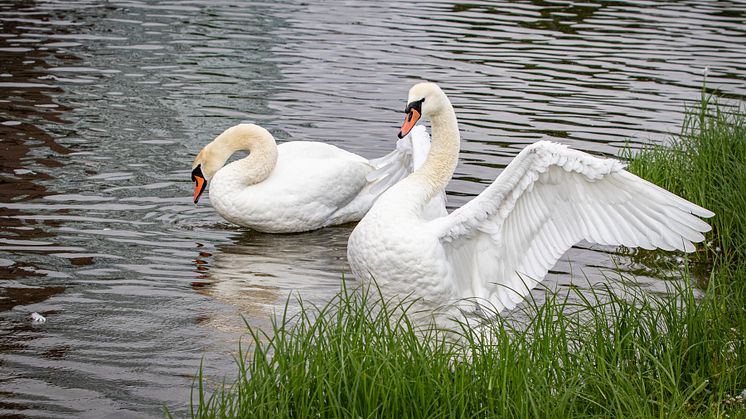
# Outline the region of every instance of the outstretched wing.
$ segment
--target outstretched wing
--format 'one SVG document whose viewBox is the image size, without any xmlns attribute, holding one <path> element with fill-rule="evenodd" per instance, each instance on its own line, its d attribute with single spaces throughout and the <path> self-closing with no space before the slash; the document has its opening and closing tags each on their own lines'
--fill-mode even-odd
<svg viewBox="0 0 746 419">
<path fill-rule="evenodd" d="M 465 291 L 464 296 L 470 295 L 489 300 L 497 309 L 512 308 L 541 280 L 566 250 L 583 239 L 594 243 L 693 252 L 693 243 L 704 240 L 702 233 L 710 230 L 710 226 L 698 217 L 710 217 L 714 214 L 626 171 L 622 163 L 613 159 L 601 159 L 556 143 L 541 141 L 526 147 L 487 189 L 465 205 L 449 215 L 430 222 L 445 249 L 457 287 Z"/>
</svg>

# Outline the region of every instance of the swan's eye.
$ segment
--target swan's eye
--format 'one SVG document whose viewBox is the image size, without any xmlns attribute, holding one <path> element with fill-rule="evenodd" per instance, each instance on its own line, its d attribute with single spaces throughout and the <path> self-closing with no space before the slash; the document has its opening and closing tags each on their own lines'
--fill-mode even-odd
<svg viewBox="0 0 746 419">
<path fill-rule="evenodd" d="M 191 175 L 191 179 L 193 182 L 197 182 L 196 177 L 204 178 L 204 176 L 202 173 L 201 168 L 201 164 L 199 164 L 192 170 Z"/>
</svg>

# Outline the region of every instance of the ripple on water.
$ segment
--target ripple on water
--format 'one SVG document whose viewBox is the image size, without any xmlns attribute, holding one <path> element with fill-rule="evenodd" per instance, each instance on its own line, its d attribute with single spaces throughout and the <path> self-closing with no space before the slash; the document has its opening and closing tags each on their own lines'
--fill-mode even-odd
<svg viewBox="0 0 746 419">
<path fill-rule="evenodd" d="M 346 240 L 353 226 L 341 226 L 307 234 L 269 235 L 239 229 L 216 216 L 207 196 L 195 207 L 188 169 L 197 151 L 227 127 L 242 121 L 264 124 L 280 140 L 326 141 L 370 158 L 383 155 L 393 149 L 408 87 L 421 79 L 437 80 L 446 90 L 457 109 L 463 139 L 461 161 L 448 190 L 450 208 L 456 208 L 481 191 L 525 145 L 546 138 L 599 154 L 614 155 L 628 139 L 634 146 L 661 140 L 679 129 L 683 106 L 698 101 L 706 67 L 709 90 L 734 98 L 746 97 L 746 5 L 726 2 L 600 2 L 576 4 L 529 2 L 348 2 L 292 1 L 272 4 L 224 1 L 160 2 L 36 1 L 0 3 L 0 92 L 0 132 L 4 156 L 0 165 L 0 358 L 4 370 L 2 415 L 80 417 L 161 415 L 164 404 L 178 413 L 185 412 L 190 384 L 204 355 L 205 375 L 217 383 L 234 372 L 230 355 L 245 327 L 239 313 L 252 325 L 266 327 L 272 313 L 280 309 L 291 292 L 299 292 L 307 302 L 322 303 L 338 290 L 346 267 Z M 613 249 L 583 244 L 570 250 L 554 268 L 546 284 L 566 290 L 572 281 L 581 288 L 604 281 L 598 269 L 614 269 Z M 662 292 L 666 282 L 643 276 L 641 286 Z M 48 318 L 44 325 L 31 325 L 28 315 L 35 310 Z M 588 274 L 590 285 L 578 280 Z"/>
</svg>

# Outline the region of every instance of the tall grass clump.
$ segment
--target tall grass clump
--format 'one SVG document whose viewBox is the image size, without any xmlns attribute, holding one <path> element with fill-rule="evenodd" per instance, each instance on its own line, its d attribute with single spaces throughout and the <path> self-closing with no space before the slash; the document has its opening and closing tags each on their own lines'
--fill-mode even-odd
<svg viewBox="0 0 746 419">
<path fill-rule="evenodd" d="M 746 263 L 746 110 L 741 104 L 734 106 L 720 105 L 714 97 L 703 94 L 700 105 L 687 111 L 680 134 L 671 138 L 670 144 L 645 146 L 637 155 L 628 148 L 623 154 L 629 161 L 629 171 L 685 198 L 715 212 L 716 216 L 708 221 L 713 227 L 713 232 L 707 237 L 712 242 L 707 252 L 701 252 L 709 261 L 731 266 L 730 262 Z"/>
<path fill-rule="evenodd" d="M 646 293 L 635 287 L 620 295 L 604 290 L 578 291 L 572 300 L 550 292 L 542 305 L 531 301 L 520 315 L 522 322 L 495 315 L 494 320 L 476 327 L 463 324 L 459 330 L 446 332 L 431 328 L 419 328 L 408 320 L 414 305 L 381 301 L 376 289 L 362 288 L 354 292 L 342 291 L 322 308 L 306 307 L 297 315 L 278 318 L 269 334 L 250 328 L 249 350 L 237 356 L 239 372 L 237 382 L 208 394 L 201 380 L 194 390 L 197 402 L 191 417 L 342 418 L 639 417 L 704 417 L 743 412 L 741 400 L 733 397 L 746 385 L 744 326 L 735 331 L 718 327 L 721 301 L 707 298 L 697 302 L 690 284 L 684 283 L 675 290 L 674 297 Z"/>
<path fill-rule="evenodd" d="M 730 108 L 728 113 L 709 98 L 703 98 L 702 107 L 688 111 L 682 132 L 668 147 L 648 146 L 636 155 L 627 150 L 631 171 L 715 212 L 707 250 L 693 256 L 709 267 L 706 279 L 697 290 L 686 264 L 667 293 L 650 293 L 619 273 L 607 281 L 621 283 L 621 291 L 613 291 L 602 283 L 583 289 L 571 287 L 566 295 L 547 291 L 545 301 L 528 300 L 518 312 L 487 315 L 489 320 L 473 324 L 460 323 L 456 330 L 446 331 L 414 324 L 417 301 L 383 301 L 377 288 L 344 289 L 326 305 L 317 308 L 298 301 L 300 313 L 290 316 L 287 308 L 266 333 L 249 327 L 248 341 L 236 356 L 238 375 L 232 384 L 209 389 L 200 373 L 193 389 L 192 417 L 207 418 L 387 418 L 664 417 L 669 418 L 746 417 L 746 335 L 746 261 L 744 257 L 746 203 L 743 191 L 746 186 L 746 131 L 743 108 Z"/>
<path fill-rule="evenodd" d="M 746 333 L 746 108 L 743 103 L 722 105 L 715 97 L 705 94 L 704 88 L 699 106 L 687 109 L 681 132 L 665 145 L 648 145 L 636 153 L 627 147 L 623 154 L 629 161 L 628 170 L 714 212 L 715 216 L 708 221 L 714 229 L 706 235 L 707 243 L 693 257 L 709 268 L 706 275 L 698 281 L 705 289 L 705 300 L 700 305 L 708 308 L 699 311 L 699 316 L 686 318 L 688 322 L 695 320 L 711 327 L 715 333 L 724 336 L 731 335 L 733 339 L 720 341 L 723 349 L 702 366 L 706 375 L 715 382 L 726 376 L 730 368 L 741 369 L 735 380 L 736 387 L 745 388 L 746 380 L 743 370 L 744 361 L 742 354 L 737 357 L 731 349 L 734 342 L 742 346 Z M 720 380 L 721 388 L 728 388 L 728 384 Z M 746 398 L 746 390 L 741 393 Z"/>
</svg>

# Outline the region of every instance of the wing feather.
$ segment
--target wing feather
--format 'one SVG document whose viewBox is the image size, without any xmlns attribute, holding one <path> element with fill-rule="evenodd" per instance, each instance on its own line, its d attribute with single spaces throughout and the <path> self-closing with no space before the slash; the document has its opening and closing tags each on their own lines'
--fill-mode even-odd
<svg viewBox="0 0 746 419">
<path fill-rule="evenodd" d="M 704 241 L 703 232 L 709 231 L 710 226 L 698 217 L 711 217 L 713 213 L 667 191 L 624 170 L 623 164 L 617 160 L 598 158 L 559 144 L 542 141 L 526 147 L 487 189 L 468 203 L 447 216 L 430 221 L 429 225 L 440 239 L 452 268 L 455 283 L 463 287 L 463 297 L 475 296 L 489 300 L 498 310 L 514 307 L 539 283 L 564 252 L 581 240 L 608 245 L 693 251 L 693 243 Z"/>
<path fill-rule="evenodd" d="M 397 141 L 395 149 L 390 153 L 382 157 L 370 160 L 371 164 L 375 169 L 369 173 L 366 178 L 371 186 L 371 193 L 378 195 L 405 177 L 422 164 L 430 149 L 431 139 L 424 126 L 415 126 L 408 135 Z"/>
<path fill-rule="evenodd" d="M 374 168 L 366 177 L 368 183 L 367 190 L 370 195 L 377 197 L 398 182 L 406 177 L 419 167 L 426 160 L 431 144 L 431 139 L 425 127 L 417 124 L 404 138 L 398 140 L 394 151 L 385 156 L 369 161 Z M 423 211 L 423 218 L 427 220 L 447 215 L 445 193 L 441 192 L 428 203 Z"/>
</svg>

